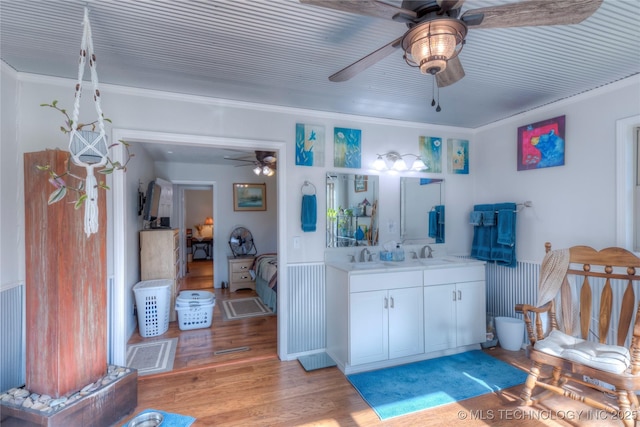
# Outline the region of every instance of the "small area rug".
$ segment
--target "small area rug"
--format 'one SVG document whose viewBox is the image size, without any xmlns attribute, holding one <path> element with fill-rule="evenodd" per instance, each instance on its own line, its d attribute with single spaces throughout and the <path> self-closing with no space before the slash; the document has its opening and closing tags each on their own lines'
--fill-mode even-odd
<svg viewBox="0 0 640 427">
<path fill-rule="evenodd" d="M 251 298 L 233 299 L 222 301 L 223 320 L 234 320 L 260 316 L 273 315 L 274 313 L 270 308 L 263 304 L 259 297 L 252 297 Z"/>
<path fill-rule="evenodd" d="M 337 366 L 335 362 L 327 353 L 323 352 L 298 357 L 298 361 L 307 372 L 324 368 Z"/>
<path fill-rule="evenodd" d="M 479 350 L 467 352 L 378 370 L 349 375 L 348 379 L 364 399 L 379 416 L 383 420 L 439 406 L 497 391 L 526 382 L 527 373 Z"/>
<path fill-rule="evenodd" d="M 141 376 L 171 371 L 173 368 L 176 349 L 178 338 L 172 338 L 168 339 L 161 339 L 146 341 L 134 344 L 127 345 L 127 366 L 138 370 L 138 375 Z"/>
<path fill-rule="evenodd" d="M 191 425 L 195 421 L 195 417 L 187 416 L 153 409 L 149 409 L 143 411 L 136 415 L 136 417 L 145 413 L 150 412 L 157 412 L 163 414 L 163 420 L 161 424 L 162 427 L 187 427 Z M 130 425 L 130 421 L 122 426 L 123 427 L 127 427 Z"/>
</svg>

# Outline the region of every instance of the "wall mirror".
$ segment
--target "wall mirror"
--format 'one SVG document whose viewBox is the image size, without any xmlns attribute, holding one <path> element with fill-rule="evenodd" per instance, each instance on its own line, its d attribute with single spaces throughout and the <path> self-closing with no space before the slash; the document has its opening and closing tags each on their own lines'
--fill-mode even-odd
<svg viewBox="0 0 640 427">
<path fill-rule="evenodd" d="M 378 242 L 378 217 L 377 212 L 379 185 L 379 177 L 375 175 L 361 175 L 332 172 L 328 172 L 326 176 L 327 211 L 327 247 L 370 246 L 376 246 Z"/>
<path fill-rule="evenodd" d="M 401 239 L 404 241 L 418 241 L 428 243 L 436 243 L 436 237 L 429 237 L 429 213 L 437 207 L 443 205 L 444 195 L 444 180 L 438 179 L 411 177 L 401 177 L 400 182 L 400 217 Z M 442 237 L 437 243 L 444 243 L 444 222 L 440 230 Z"/>
</svg>

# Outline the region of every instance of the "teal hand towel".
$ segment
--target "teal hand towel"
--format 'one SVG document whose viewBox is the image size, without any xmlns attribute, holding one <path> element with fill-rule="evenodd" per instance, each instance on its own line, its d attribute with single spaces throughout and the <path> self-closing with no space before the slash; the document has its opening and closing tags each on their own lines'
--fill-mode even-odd
<svg viewBox="0 0 640 427">
<path fill-rule="evenodd" d="M 435 238 L 437 243 L 444 243 L 445 239 L 445 205 L 439 205 L 435 207 L 435 211 L 437 214 L 437 230 Z"/>
<path fill-rule="evenodd" d="M 429 212 L 428 221 L 428 236 L 432 238 L 436 238 L 438 233 L 438 213 L 434 210 L 433 210 Z"/>
<path fill-rule="evenodd" d="M 497 227 L 498 231 L 497 238 L 497 243 L 504 245 L 513 246 L 515 243 L 515 229 L 514 225 L 515 221 L 515 213 L 513 209 L 503 209 L 498 211 L 497 218 Z"/>
<path fill-rule="evenodd" d="M 304 195 L 302 199 L 301 216 L 301 224 L 303 232 L 316 232 L 317 210 L 317 201 L 315 195 Z"/>
</svg>

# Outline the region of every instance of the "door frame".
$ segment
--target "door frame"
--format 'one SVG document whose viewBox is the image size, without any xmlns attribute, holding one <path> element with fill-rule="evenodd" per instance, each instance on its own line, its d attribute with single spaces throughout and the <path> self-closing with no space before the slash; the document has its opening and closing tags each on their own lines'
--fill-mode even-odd
<svg viewBox="0 0 640 427">
<path fill-rule="evenodd" d="M 212 191 L 212 216 L 214 220 L 213 231 L 214 238 L 212 248 L 212 264 L 213 268 L 212 287 L 215 287 L 215 276 L 216 266 L 216 262 L 219 257 L 215 255 L 215 229 L 216 223 L 215 219 L 217 215 L 216 210 L 217 200 L 216 202 L 217 186 L 217 182 L 213 181 L 185 181 L 179 180 L 171 182 L 178 186 L 178 196 L 177 223 L 180 224 L 179 238 L 180 244 L 180 276 L 183 277 L 186 275 L 187 255 L 184 250 L 186 246 L 186 227 L 184 223 L 186 214 L 185 197 L 185 190 Z"/>
<path fill-rule="evenodd" d="M 280 267 L 278 274 L 279 283 L 277 297 L 278 314 L 277 319 L 277 352 L 280 360 L 287 360 L 287 340 L 288 308 L 286 303 L 288 299 L 287 254 L 287 239 L 286 172 L 287 158 L 286 142 L 280 141 L 218 137 L 187 134 L 181 134 L 114 128 L 112 134 L 114 141 L 124 140 L 130 142 L 141 141 L 155 143 L 207 146 L 222 148 L 240 148 L 250 150 L 260 149 L 275 151 L 278 159 L 277 185 L 278 225 L 278 263 Z M 109 328 L 113 331 L 109 344 L 110 364 L 126 366 L 126 347 L 128 338 L 126 327 L 126 294 L 132 286 L 126 283 L 126 262 L 128 255 L 133 248 L 127 248 L 125 219 L 131 203 L 126 192 L 126 178 L 124 173 L 114 173 L 112 183 L 112 190 L 109 195 L 112 207 L 113 217 L 108 219 L 108 232 L 112 237 L 113 245 L 107 255 L 113 268 L 113 278 L 114 294 Z M 113 159 L 122 162 L 125 156 L 123 146 L 119 144 L 113 148 Z"/>
</svg>

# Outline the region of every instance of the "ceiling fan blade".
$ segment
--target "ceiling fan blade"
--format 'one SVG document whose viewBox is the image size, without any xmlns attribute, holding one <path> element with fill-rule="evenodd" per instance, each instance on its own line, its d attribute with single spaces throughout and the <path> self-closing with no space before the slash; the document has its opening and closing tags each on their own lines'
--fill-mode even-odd
<svg viewBox="0 0 640 427">
<path fill-rule="evenodd" d="M 435 75 L 437 86 L 441 88 L 448 86 L 458 81 L 464 77 L 465 73 L 459 58 L 460 57 L 456 56 L 448 61 L 445 69 L 441 72 Z"/>
<path fill-rule="evenodd" d="M 603 0 L 566 0 L 558 1 L 536 0 L 528 0 L 522 2 L 469 10 L 460 17 L 470 28 L 498 28 L 528 26 L 561 25 L 577 24 L 591 16 L 600 6 Z"/>
<path fill-rule="evenodd" d="M 330 76 L 329 80 L 333 82 L 340 82 L 348 80 L 357 74 L 363 71 L 378 62 L 392 53 L 401 45 L 403 36 L 382 47 L 357 61 L 341 70 Z"/>
<path fill-rule="evenodd" d="M 300 0 L 300 3 L 323 7 L 346 12 L 386 19 L 397 19 L 400 17 L 409 20 L 415 19 L 417 16 L 416 12 L 398 7 L 376 0 Z"/>
</svg>

